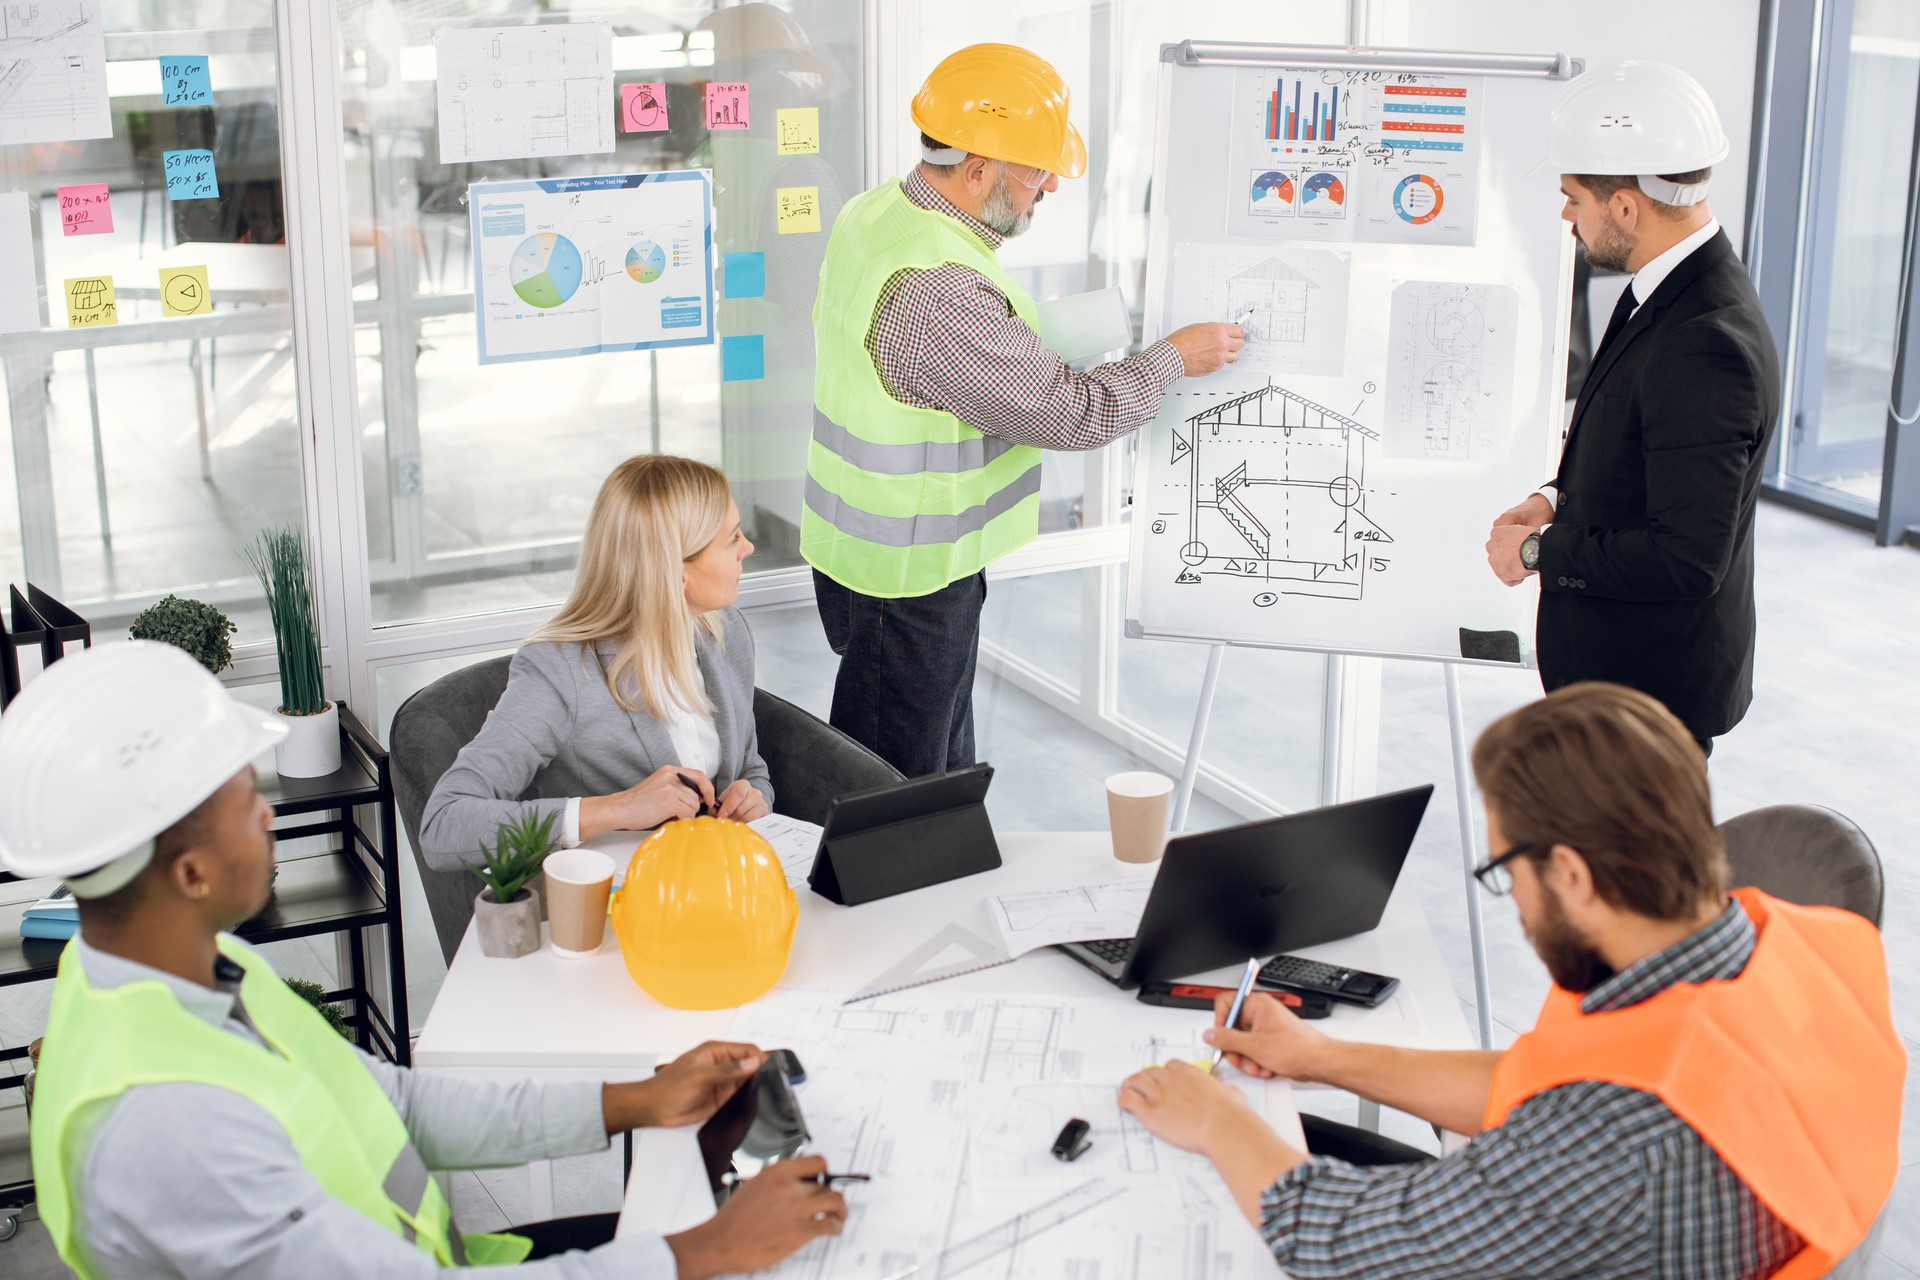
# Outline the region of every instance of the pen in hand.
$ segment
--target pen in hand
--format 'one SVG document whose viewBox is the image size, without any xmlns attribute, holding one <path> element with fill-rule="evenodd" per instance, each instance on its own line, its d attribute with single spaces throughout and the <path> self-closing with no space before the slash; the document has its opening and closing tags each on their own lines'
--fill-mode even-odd
<svg viewBox="0 0 1920 1280">
<path fill-rule="evenodd" d="M 704 796 L 696 782 L 685 773 L 676 772 L 675 776 L 681 783 L 694 792 L 699 799 L 699 805 L 696 816 L 705 816 L 709 811 Z"/>
<path fill-rule="evenodd" d="M 1238 1019 L 1245 1001 L 1259 973 L 1260 961 L 1256 956 L 1248 960 L 1237 988 L 1235 996 L 1224 1023 L 1225 1027 L 1230 1030 L 1237 1029 Z M 1209 1075 L 1215 1075 L 1224 1053 L 1223 1049 L 1215 1049 L 1209 1068 Z"/>
<path fill-rule="evenodd" d="M 871 1174 L 862 1173 L 835 1173 L 829 1172 L 819 1174 L 803 1181 L 810 1181 L 819 1186 L 825 1187 L 837 1182 L 867 1182 L 872 1180 Z M 725 1187 L 736 1186 L 748 1180 L 732 1170 L 721 1174 L 721 1185 Z"/>
</svg>

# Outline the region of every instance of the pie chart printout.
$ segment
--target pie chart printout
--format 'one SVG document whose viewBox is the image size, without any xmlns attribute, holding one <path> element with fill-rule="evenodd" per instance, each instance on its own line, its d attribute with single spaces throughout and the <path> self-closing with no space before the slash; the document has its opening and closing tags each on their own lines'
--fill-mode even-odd
<svg viewBox="0 0 1920 1280">
<path fill-rule="evenodd" d="M 563 305 L 573 297 L 583 279 L 584 267 L 582 256 L 572 240 L 555 232 L 540 232 L 526 238 L 515 249 L 510 262 L 509 279 L 514 291 L 522 301 L 537 308 L 549 309 Z"/>
<path fill-rule="evenodd" d="M 1268 171 L 1257 174 L 1252 184 L 1251 198 L 1255 212 L 1282 211 L 1290 213 L 1295 195 L 1295 184 L 1291 176 L 1280 172 Z"/>
<path fill-rule="evenodd" d="M 659 279 L 666 269 L 666 257 L 664 249 L 653 241 L 641 240 L 630 247 L 625 257 L 625 270 L 633 280 L 641 284 L 649 284 Z"/>
<path fill-rule="evenodd" d="M 1302 187 L 1302 212 L 1323 217 L 1339 217 L 1345 215 L 1346 191 L 1344 182 L 1334 173 L 1322 171 L 1307 177 Z"/>
</svg>

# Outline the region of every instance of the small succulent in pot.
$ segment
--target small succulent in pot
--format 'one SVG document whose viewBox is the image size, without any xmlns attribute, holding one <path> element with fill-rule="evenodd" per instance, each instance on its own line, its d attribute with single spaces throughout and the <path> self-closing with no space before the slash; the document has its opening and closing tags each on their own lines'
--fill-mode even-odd
<svg viewBox="0 0 1920 1280">
<path fill-rule="evenodd" d="M 483 954 L 496 958 L 514 958 L 537 950 L 540 944 L 540 906 L 537 894 L 527 883 L 541 872 L 542 863 L 555 844 L 554 829 L 559 813 L 551 810 L 542 817 L 531 812 L 498 827 L 493 847 L 481 845 L 482 864 L 472 870 L 485 886 L 476 898 L 475 921 Z"/>
</svg>

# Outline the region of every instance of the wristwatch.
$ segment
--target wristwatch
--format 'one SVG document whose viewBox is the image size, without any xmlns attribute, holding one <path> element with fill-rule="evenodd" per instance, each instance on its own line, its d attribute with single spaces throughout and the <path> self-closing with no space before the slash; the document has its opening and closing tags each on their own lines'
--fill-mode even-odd
<svg viewBox="0 0 1920 1280">
<path fill-rule="evenodd" d="M 1541 536 L 1537 532 L 1527 536 L 1519 545 L 1519 558 L 1524 568 L 1530 572 L 1537 571 L 1541 552 Z"/>
</svg>

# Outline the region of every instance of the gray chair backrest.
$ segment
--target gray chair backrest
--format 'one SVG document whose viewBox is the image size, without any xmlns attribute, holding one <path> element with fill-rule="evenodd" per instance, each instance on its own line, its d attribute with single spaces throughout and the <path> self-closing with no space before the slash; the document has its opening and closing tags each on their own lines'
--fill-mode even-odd
<svg viewBox="0 0 1920 1280">
<path fill-rule="evenodd" d="M 450 962 L 471 917 L 479 880 L 465 872 L 441 872 L 429 866 L 420 852 L 420 824 L 425 805 L 439 779 L 453 764 L 459 752 L 478 732 L 506 687 L 510 655 L 501 655 L 449 673 L 413 694 L 397 711 L 393 721 L 389 754 L 397 807 L 411 845 L 444 956 Z"/>
<path fill-rule="evenodd" d="M 1851 910 L 1880 927 L 1884 900 L 1884 884 L 1880 860 L 1870 840 L 1856 824 L 1833 810 L 1811 805 L 1787 804 L 1762 807 L 1736 816 L 1720 824 L 1729 859 L 1733 887 L 1753 886 L 1784 900 L 1803 905 L 1835 906 Z"/>
<path fill-rule="evenodd" d="M 411 844 L 444 956 L 450 963 L 472 914 L 478 881 L 468 873 L 436 871 L 420 855 L 419 829 L 424 807 L 438 781 L 481 727 L 506 687 L 510 655 L 502 655 L 450 673 L 415 693 L 395 712 L 389 753 L 397 806 Z M 778 813 L 821 824 L 835 796 L 903 779 L 900 773 L 875 754 L 798 706 L 756 688 L 754 707 L 759 746 L 774 788 Z"/>
</svg>

